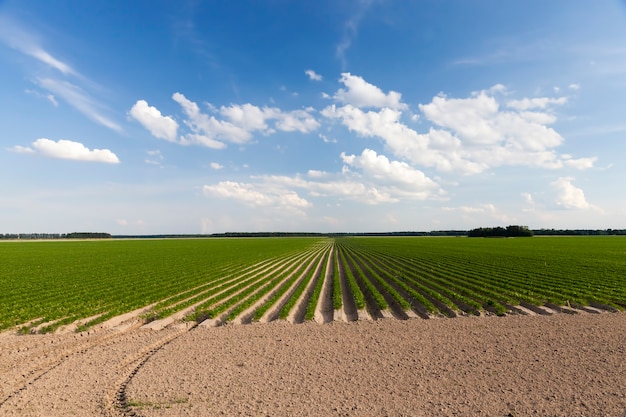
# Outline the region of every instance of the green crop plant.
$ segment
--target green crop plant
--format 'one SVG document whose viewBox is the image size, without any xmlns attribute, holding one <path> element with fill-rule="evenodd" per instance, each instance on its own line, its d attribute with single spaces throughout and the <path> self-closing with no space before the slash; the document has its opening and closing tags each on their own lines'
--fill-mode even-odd
<svg viewBox="0 0 626 417">
<path fill-rule="evenodd" d="M 312 294 L 307 305 L 305 316 L 305 320 L 312 320 L 315 314 L 315 310 L 319 301 L 320 296 L 323 288 L 328 268 L 328 263 L 332 258 L 331 254 L 332 248 L 329 248 L 329 251 L 325 253 L 324 257 L 322 260 L 322 267 L 318 277 Z"/>
</svg>

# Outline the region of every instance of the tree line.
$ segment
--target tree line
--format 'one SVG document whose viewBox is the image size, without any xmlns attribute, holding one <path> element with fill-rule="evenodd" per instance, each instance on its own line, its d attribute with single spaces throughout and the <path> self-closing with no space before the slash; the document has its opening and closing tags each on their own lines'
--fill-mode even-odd
<svg viewBox="0 0 626 417">
<path fill-rule="evenodd" d="M 626 229 L 530 229 L 526 226 L 512 225 L 505 227 L 482 227 L 467 231 L 462 230 L 414 231 L 382 232 L 348 232 L 326 233 L 296 232 L 233 232 L 209 234 L 166 234 L 144 235 L 113 235 L 109 233 L 95 232 L 75 232 L 63 234 L 59 233 L 40 233 L 0 234 L 0 240 L 43 240 L 66 239 L 101 239 L 156 238 L 161 239 L 174 238 L 249 237 L 334 237 L 363 236 L 432 236 L 507 237 L 556 236 L 593 236 L 626 235 Z"/>
<path fill-rule="evenodd" d="M 65 239 L 108 239 L 112 238 L 112 235 L 108 233 L 94 232 L 73 232 L 65 234 L 53 233 L 31 233 L 9 234 L 0 234 L 0 239 L 9 240 L 42 240 Z"/>
<path fill-rule="evenodd" d="M 467 237 L 532 237 L 534 233 L 526 226 L 510 225 L 505 228 L 503 227 L 484 227 L 473 229 L 467 232 Z"/>
</svg>

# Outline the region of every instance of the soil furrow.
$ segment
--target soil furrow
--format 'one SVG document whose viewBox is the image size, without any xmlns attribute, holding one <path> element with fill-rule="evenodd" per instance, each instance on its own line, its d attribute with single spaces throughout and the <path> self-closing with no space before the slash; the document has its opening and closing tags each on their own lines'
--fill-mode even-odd
<svg viewBox="0 0 626 417">
<path fill-rule="evenodd" d="M 324 283 L 322 289 L 315 312 L 315 321 L 322 324 L 332 322 L 334 319 L 334 314 L 332 293 L 333 289 L 333 275 L 334 271 L 333 266 L 336 254 L 336 250 L 333 245 L 327 261 L 325 276 L 319 279 L 324 279 Z"/>
</svg>

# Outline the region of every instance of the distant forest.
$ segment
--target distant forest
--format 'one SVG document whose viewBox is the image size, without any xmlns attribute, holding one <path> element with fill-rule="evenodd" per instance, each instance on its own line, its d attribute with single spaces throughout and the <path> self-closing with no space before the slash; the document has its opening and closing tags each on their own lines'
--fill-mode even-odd
<svg viewBox="0 0 626 417">
<path fill-rule="evenodd" d="M 63 239 L 111 239 L 112 235 L 108 233 L 90 232 L 74 232 L 65 234 L 51 233 L 32 233 L 10 234 L 0 234 L 0 239 L 9 240 L 7 239 L 16 240 L 20 240 Z"/>
<path fill-rule="evenodd" d="M 416 231 L 382 232 L 360 232 L 326 233 L 292 232 L 234 232 L 210 234 L 165 234 L 143 235 L 112 235 L 108 233 L 94 232 L 74 232 L 65 234 L 53 233 L 32 233 L 10 234 L 0 234 L 0 240 L 43 240 L 66 239 L 126 239 L 141 238 L 145 239 L 154 238 L 162 239 L 171 238 L 211 238 L 260 237 L 336 237 L 359 236 L 457 236 L 480 237 L 520 237 L 543 236 L 593 236 L 626 235 L 626 229 L 530 229 L 526 226 L 511 225 L 506 227 L 483 227 L 467 231 L 463 230 L 444 230 L 424 232 Z"/>
</svg>

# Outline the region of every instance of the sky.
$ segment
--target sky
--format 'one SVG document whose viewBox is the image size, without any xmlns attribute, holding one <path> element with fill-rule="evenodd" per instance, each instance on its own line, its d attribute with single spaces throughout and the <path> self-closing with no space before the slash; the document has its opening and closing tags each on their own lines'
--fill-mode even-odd
<svg viewBox="0 0 626 417">
<path fill-rule="evenodd" d="M 505 2 L 494 0 L 379 0 L 157 1 L 4 0 L 0 4 L 0 233 L 31 233 L 106 232 L 119 235 L 277 231 L 294 232 L 361 232 L 458 230 L 515 224 L 534 228 L 626 228 L 626 0 L 535 0 Z"/>
</svg>

